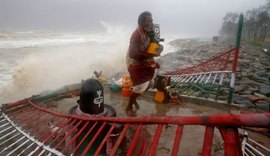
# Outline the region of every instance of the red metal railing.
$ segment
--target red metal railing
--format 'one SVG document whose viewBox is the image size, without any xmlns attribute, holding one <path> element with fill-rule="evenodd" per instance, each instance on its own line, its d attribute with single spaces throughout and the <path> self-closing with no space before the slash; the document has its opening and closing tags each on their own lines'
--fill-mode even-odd
<svg viewBox="0 0 270 156">
<path fill-rule="evenodd" d="M 270 113 L 258 114 L 229 114 L 206 116 L 191 116 L 187 117 L 177 116 L 153 117 L 133 117 L 129 118 L 117 117 L 111 117 L 89 118 L 75 115 L 63 114 L 41 107 L 33 103 L 30 98 L 19 102 L 2 106 L 2 112 L 0 122 L 8 123 L 12 126 L 25 137 L 19 138 L 23 140 L 26 138 L 25 142 L 31 140 L 31 144 L 26 143 L 22 150 L 18 149 L 14 151 L 24 154 L 37 155 L 45 155 L 50 154 L 59 155 L 63 154 L 68 155 L 72 153 L 75 154 L 86 155 L 99 138 L 101 141 L 97 146 L 93 155 L 98 155 L 103 152 L 107 142 L 116 128 L 116 124 L 122 124 L 123 128 L 116 137 L 113 146 L 110 150 L 110 155 L 115 155 L 121 148 L 126 136 L 129 131 L 135 131 L 132 135 L 130 144 L 125 144 L 128 148 L 124 151 L 125 155 L 155 155 L 158 148 L 159 142 L 166 125 L 170 124 L 170 126 L 175 128 L 175 135 L 174 140 L 167 141 L 174 141 L 170 151 L 173 156 L 178 155 L 182 137 L 184 126 L 191 125 L 205 126 L 205 130 L 202 151 L 202 155 L 211 155 L 214 133 L 215 128 L 219 130 L 224 142 L 224 155 L 238 156 L 242 155 L 241 147 L 241 141 L 239 136 L 238 127 L 253 127 L 270 128 Z M 148 143 L 143 133 L 143 128 L 149 125 L 157 125 L 152 140 Z M 0 128 L 1 139 L 7 139 L 13 135 L 8 136 L 5 129 L 6 127 L 2 131 Z M 0 155 L 8 151 L 0 144 Z M 80 151 L 81 146 L 86 143 L 87 138 L 91 138 L 82 150 Z M 12 146 L 7 146 L 11 148 Z"/>
<path fill-rule="evenodd" d="M 230 64 L 230 60 L 233 60 L 232 56 L 233 56 L 232 54 L 235 50 L 235 48 L 234 48 L 222 53 L 206 61 L 188 68 L 178 70 L 174 71 L 165 71 L 164 74 L 167 75 L 175 75 L 188 74 L 192 74 L 205 72 L 222 71 L 228 70 L 232 70 L 232 65 Z"/>
</svg>

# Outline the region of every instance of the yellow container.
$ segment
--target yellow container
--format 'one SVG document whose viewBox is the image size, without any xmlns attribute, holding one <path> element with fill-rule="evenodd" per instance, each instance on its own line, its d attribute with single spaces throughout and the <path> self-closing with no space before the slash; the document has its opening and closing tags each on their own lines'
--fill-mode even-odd
<svg viewBox="0 0 270 156">
<path fill-rule="evenodd" d="M 156 43 L 150 43 L 147 49 L 147 53 L 155 55 L 159 55 L 156 49 L 160 46 Z"/>
<path fill-rule="evenodd" d="M 163 103 L 165 96 L 164 92 L 160 91 L 157 91 L 155 96 L 154 100 L 159 103 Z"/>
</svg>

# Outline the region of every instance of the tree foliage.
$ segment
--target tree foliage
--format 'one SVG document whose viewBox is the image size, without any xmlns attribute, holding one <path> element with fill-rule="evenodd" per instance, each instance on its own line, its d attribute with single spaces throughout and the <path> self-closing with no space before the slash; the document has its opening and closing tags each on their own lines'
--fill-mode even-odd
<svg viewBox="0 0 270 156">
<path fill-rule="evenodd" d="M 262 6 L 248 10 L 246 12 L 244 15 L 244 19 L 243 34 L 243 39 L 248 40 L 259 41 L 263 42 L 264 41 L 266 37 L 270 35 L 270 0 L 268 0 L 268 2 L 263 6 Z M 223 21 L 222 26 L 220 31 L 220 35 L 229 39 L 230 40 L 235 38 L 236 37 L 238 22 L 239 17 L 239 13 L 232 12 L 228 12 L 223 19 Z"/>
</svg>

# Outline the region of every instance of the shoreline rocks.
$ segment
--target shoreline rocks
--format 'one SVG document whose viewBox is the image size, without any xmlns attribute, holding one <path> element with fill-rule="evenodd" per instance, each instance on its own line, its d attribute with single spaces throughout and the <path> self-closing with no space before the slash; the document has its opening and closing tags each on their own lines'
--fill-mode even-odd
<svg viewBox="0 0 270 156">
<path fill-rule="evenodd" d="M 269 112 L 270 98 L 270 54 L 257 47 L 253 45 L 246 44 L 242 44 L 240 49 L 234 91 L 233 103 L 244 105 L 248 107 L 254 107 Z M 160 57 L 157 61 L 162 67 L 158 71 L 184 69 L 210 59 L 210 58 L 215 56 L 219 53 L 227 51 L 232 47 L 224 42 L 219 42 L 201 41 L 194 39 L 178 39 L 170 42 L 169 44 L 175 47 L 177 51 L 168 53 L 165 55 Z M 262 95 L 263 97 L 258 96 L 258 94 Z"/>
</svg>

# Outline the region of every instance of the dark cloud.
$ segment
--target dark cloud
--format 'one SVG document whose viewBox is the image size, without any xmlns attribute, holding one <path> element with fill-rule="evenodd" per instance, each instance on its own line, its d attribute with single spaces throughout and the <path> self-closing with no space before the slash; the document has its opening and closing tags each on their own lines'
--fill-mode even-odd
<svg viewBox="0 0 270 156">
<path fill-rule="evenodd" d="M 217 33 L 220 27 L 223 18 L 228 11 L 239 12 L 244 12 L 248 9 L 265 4 L 264 0 L 189 0 L 138 0 L 134 1 L 128 0 L 114 0 L 110 1 L 106 0 L 0 0 L 0 30 L 43 30 L 66 31 L 81 31 L 98 32 L 104 30 L 100 22 L 101 20 L 109 23 L 125 25 L 128 27 L 134 27 L 137 23 L 137 17 L 140 12 L 147 10 L 151 11 L 153 14 L 155 22 L 160 23 L 163 30 L 171 33 L 188 34 L 198 36 L 207 36 Z"/>
</svg>

